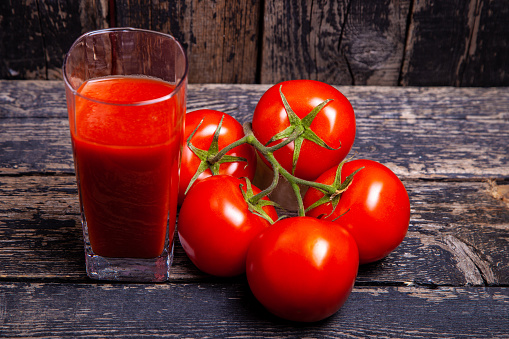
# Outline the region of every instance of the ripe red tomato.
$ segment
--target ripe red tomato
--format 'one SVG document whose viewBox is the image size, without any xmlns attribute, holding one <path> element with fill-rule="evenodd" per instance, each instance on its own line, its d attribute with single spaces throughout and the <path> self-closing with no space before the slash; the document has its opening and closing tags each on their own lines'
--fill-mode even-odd
<svg viewBox="0 0 509 339">
<path fill-rule="evenodd" d="M 246 272 L 249 285 L 254 295 L 269 311 L 278 316 L 293 321 L 312 322 L 321 320 L 334 314 L 346 301 L 353 287 L 358 272 L 358 251 L 354 239 L 345 229 L 330 222 L 308 217 L 295 217 L 280 220 L 264 231 L 252 241 L 248 251 L 246 266 Z"/>
<path fill-rule="evenodd" d="M 320 205 L 305 214 L 314 217 L 319 217 L 325 220 L 331 220 L 338 218 L 335 222 L 347 229 L 354 237 L 358 245 L 360 263 L 364 264 L 377 261 L 385 257 L 401 243 L 407 232 L 410 219 L 410 204 L 407 192 L 403 184 L 395 174 L 387 167 L 375 161 L 363 159 L 359 159 L 344 163 L 341 174 L 341 181 L 359 168 L 365 167 L 354 175 L 354 179 L 348 189 L 340 195 L 340 199 L 335 211 L 330 215 L 332 208 L 331 203 Z M 325 195 L 314 188 L 309 188 L 304 197 L 304 205 L 306 209 Z M 321 183 L 330 184 L 334 181 L 337 166 L 323 173 L 316 181 Z"/>
<path fill-rule="evenodd" d="M 224 175 L 215 175 L 207 178 L 193 185 L 186 197 L 180 209 L 177 228 L 180 242 L 186 253 L 193 263 L 202 271 L 212 275 L 225 277 L 239 275 L 245 272 L 246 258 L 248 247 L 254 237 L 270 225 L 269 221 L 249 211 L 248 206 L 241 191 L 240 184 L 246 193 L 246 180 Z M 273 206 L 266 206 L 262 209 L 275 221 L 278 216 Z M 261 191 L 252 185 L 253 195 Z"/>
<path fill-rule="evenodd" d="M 221 119 L 224 115 L 218 141 L 219 150 L 244 136 L 243 127 L 236 119 L 225 113 L 218 111 L 206 109 L 202 109 L 186 114 L 184 139 L 186 142 L 188 138 L 202 120 L 201 125 L 191 140 L 192 144 L 198 148 L 206 151 L 210 148 L 214 134 Z M 252 146 L 244 144 L 235 148 L 226 154 L 241 157 L 247 159 L 247 163 L 242 161 L 238 162 L 222 163 L 219 168 L 219 174 L 224 174 L 231 175 L 235 177 L 246 177 L 253 180 L 256 168 L 256 154 Z M 180 206 L 184 200 L 185 192 L 192 178 L 196 172 L 200 164 L 200 159 L 189 148 L 185 142 L 182 153 L 182 160 L 180 170 L 179 196 L 178 200 Z M 198 177 L 195 183 L 207 177 L 213 175 L 209 168 Z"/>
<path fill-rule="evenodd" d="M 297 116 L 302 119 L 322 102 L 328 99 L 332 99 L 316 116 L 309 128 L 329 146 L 335 150 L 329 150 L 320 146 L 313 142 L 308 140 L 303 141 L 295 171 L 295 175 L 303 179 L 310 180 L 316 179 L 319 175 L 329 168 L 341 162 L 351 150 L 355 137 L 356 127 L 354 111 L 348 99 L 340 92 L 332 86 L 318 81 L 306 80 L 290 80 L 275 85 L 265 92 L 259 101 L 254 112 L 252 124 L 254 134 L 259 141 L 265 144 L 275 135 L 290 126 L 288 115 L 286 111 L 279 91 L 280 87 L 290 106 Z M 292 142 L 273 153 L 279 163 L 292 174 L 294 148 L 296 143 Z M 275 141 L 272 145 L 282 141 Z"/>
</svg>

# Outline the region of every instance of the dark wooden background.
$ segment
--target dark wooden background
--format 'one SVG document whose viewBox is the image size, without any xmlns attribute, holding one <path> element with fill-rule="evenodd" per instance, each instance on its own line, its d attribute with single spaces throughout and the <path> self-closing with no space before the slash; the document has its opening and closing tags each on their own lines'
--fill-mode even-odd
<svg viewBox="0 0 509 339">
<path fill-rule="evenodd" d="M 63 56 L 75 39 L 85 31 L 116 26 L 131 26 L 171 33 L 183 44 L 190 58 L 190 83 L 269 83 L 298 78 L 316 79 L 336 85 L 441 86 L 509 86 L 509 0 L 285 0 L 281 1 L 227 0 L 0 0 L 0 79 L 61 79 L 61 67 Z"/>
</svg>

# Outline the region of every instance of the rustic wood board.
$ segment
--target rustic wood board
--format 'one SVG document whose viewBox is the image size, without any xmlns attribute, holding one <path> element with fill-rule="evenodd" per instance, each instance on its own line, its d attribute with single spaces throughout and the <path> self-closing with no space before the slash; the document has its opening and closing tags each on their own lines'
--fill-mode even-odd
<svg viewBox="0 0 509 339">
<path fill-rule="evenodd" d="M 509 58 L 509 45 L 508 41 L 509 33 L 509 26 L 506 21 L 509 16 L 509 6 L 502 1 L 477 1 L 476 6 L 473 27 L 473 32 L 468 51 L 467 58 L 468 62 L 466 63 L 462 72 L 461 86 L 508 86 L 506 75 L 507 71 L 507 61 Z M 496 51 L 498 52 L 485 53 L 485 51 Z M 507 24 L 499 24 L 505 22 Z"/>
<path fill-rule="evenodd" d="M 290 79 L 303 78 L 319 80 L 338 85 L 402 85 L 509 86 L 509 74 L 506 61 L 509 56 L 509 27 L 506 23 L 509 9 L 504 1 L 480 0 L 345 0 L 329 2 L 306 0 L 263 1 L 247 0 L 188 1 L 104 0 L 70 1 L 38 0 L 3 0 L 0 5 L 0 79 L 60 79 L 63 55 L 78 36 L 87 31 L 117 26 L 130 26 L 170 33 L 182 42 L 190 58 L 190 83 L 272 83 Z"/>
<path fill-rule="evenodd" d="M 495 86 L 508 85 L 503 76 L 507 73 L 506 61 L 509 54 L 509 26 L 502 23 L 501 18 L 507 18 L 509 11 L 508 5 L 501 2 L 485 0 L 458 0 L 436 1 L 428 0 L 418 1 L 414 0 L 411 17 L 409 21 L 407 42 L 401 76 L 401 84 L 417 86 L 421 85 L 432 86 L 454 85 L 459 86 Z M 497 52 L 486 53 L 488 49 Z"/>
<path fill-rule="evenodd" d="M 508 157 L 509 123 L 509 94 L 506 88 L 462 88 L 338 87 L 351 101 L 357 114 L 358 132 L 354 149 L 359 155 L 387 163 L 402 179 L 411 200 L 411 219 L 408 233 L 402 244 L 386 258 L 377 263 L 361 266 L 353 291 L 343 308 L 332 317 L 316 324 L 296 324 L 273 317 L 253 297 L 244 276 L 228 279 L 211 277 L 197 270 L 187 257 L 177 239 L 170 283 L 156 284 L 113 283 L 93 281 L 86 277 L 77 192 L 71 153 L 63 85 L 61 81 L 0 81 L 0 264 L 0 337 L 102 337 L 107 336 L 240 337 L 360 337 L 436 338 L 452 337 L 507 338 L 509 334 L 509 165 Z M 269 85 L 209 85 L 189 85 L 189 110 L 212 108 L 230 113 L 243 123 L 249 121 L 257 101 Z"/>
<path fill-rule="evenodd" d="M 359 0 L 328 2 L 303 1 L 291 1 L 265 2 L 266 23 L 264 28 L 261 79 L 261 83 L 274 83 L 286 79 L 298 79 L 302 78 L 318 80 L 333 84 L 370 85 L 398 85 L 404 49 L 407 20 L 411 0 L 397 1 L 388 0 L 382 1 L 365 1 Z"/>
<path fill-rule="evenodd" d="M 115 0 L 117 26 L 127 26 L 145 28 L 169 33 L 176 37 L 183 45 L 187 53 L 189 62 L 189 83 L 255 83 L 256 78 L 258 34 L 259 28 L 260 2 L 251 0 L 233 1 L 222 0 L 216 1 L 183 0 L 170 2 L 166 1 L 152 2 L 149 7 L 144 1 Z"/>
<path fill-rule="evenodd" d="M 172 284 L 150 285 L 126 284 L 71 284 L 7 282 L 0 283 L 0 333 L 6 337 L 20 337 L 37 336 L 50 338 L 61 337 L 148 336 L 207 337 L 217 333 L 221 337 L 351 337 L 355 338 L 378 337 L 421 338 L 450 337 L 507 338 L 507 325 L 509 318 L 509 288 L 444 287 L 435 289 L 408 287 L 356 287 L 345 304 L 338 313 L 321 322 L 312 324 L 296 324 L 278 319 L 266 312 L 249 291 L 246 282 L 226 282 L 207 284 Z"/>
<path fill-rule="evenodd" d="M 352 85 L 374 85 L 391 86 L 398 85 L 406 42 L 407 23 L 412 0 L 388 0 L 369 2 L 361 0 L 350 0 L 348 14 L 342 37 L 340 49 L 343 53 L 352 77 Z"/>
<path fill-rule="evenodd" d="M 44 55 L 45 44 L 40 25 L 38 12 L 33 10 L 37 7 L 37 0 L 31 0 L 22 1 L 14 0 L 3 0 L 0 5 L 0 78 L 5 79 L 46 79 L 46 61 Z"/>
<path fill-rule="evenodd" d="M 377 263 L 361 267 L 357 283 L 379 284 L 450 285 L 458 286 L 469 285 L 509 285 L 509 209 L 507 203 L 494 196 L 493 186 L 486 182 L 457 182 L 405 181 L 412 207 L 409 231 L 403 244 L 387 258 Z M 0 237 L 2 244 L 0 248 L 0 278 L 19 279 L 64 279 L 85 280 L 83 246 L 76 184 L 73 175 L 62 176 L 28 176 L 3 177 L 0 186 Z M 182 281 L 210 278 L 196 270 L 176 240 L 176 250 L 171 280 Z"/>
<path fill-rule="evenodd" d="M 303 1 L 266 1 L 264 9 L 265 23 L 263 31 L 263 40 L 261 58 L 261 83 L 273 83 L 278 82 L 282 79 L 293 79 L 308 78 L 326 81 L 336 84 L 343 84 L 352 82 L 348 66 L 338 48 L 341 44 L 342 32 L 349 5 L 346 1 L 326 3 L 301 0 Z"/>
<path fill-rule="evenodd" d="M 53 80 L 62 78 L 61 68 L 64 55 L 69 49 L 76 38 L 87 31 L 109 27 L 108 0 L 67 1 L 29 0 L 2 0 L 0 4 L 0 79 L 46 79 Z"/>
<path fill-rule="evenodd" d="M 442 87 L 431 88 L 360 87 L 343 86 L 338 87 L 351 101 L 357 116 L 357 134 L 353 150 L 360 157 L 381 161 L 403 178 L 508 178 L 509 166 L 509 94 L 506 88 L 492 88 L 482 89 Z M 45 171 L 56 173 L 73 173 L 73 166 L 63 86 L 61 82 L 0 81 L 0 129 L 6 133 L 0 133 L 0 148 L 4 150 L 0 155 L 0 174 L 34 173 Z M 265 85 L 189 85 L 188 111 L 202 108 L 219 109 L 234 116 L 241 122 L 249 121 L 258 100 L 269 86 Z M 46 117 L 53 119 L 40 119 Z"/>
</svg>

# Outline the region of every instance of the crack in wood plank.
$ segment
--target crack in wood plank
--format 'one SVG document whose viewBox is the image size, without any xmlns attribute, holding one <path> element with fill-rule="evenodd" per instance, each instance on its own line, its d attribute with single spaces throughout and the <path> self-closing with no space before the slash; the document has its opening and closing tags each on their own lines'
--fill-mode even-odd
<svg viewBox="0 0 509 339">
<path fill-rule="evenodd" d="M 447 235 L 442 238 L 450 253 L 452 253 L 457 262 L 456 266 L 464 275 L 467 285 L 482 285 L 486 284 L 491 285 L 497 282 L 495 275 L 491 269 L 490 263 L 485 261 L 478 255 L 474 251 L 469 245 L 452 235 Z"/>
</svg>

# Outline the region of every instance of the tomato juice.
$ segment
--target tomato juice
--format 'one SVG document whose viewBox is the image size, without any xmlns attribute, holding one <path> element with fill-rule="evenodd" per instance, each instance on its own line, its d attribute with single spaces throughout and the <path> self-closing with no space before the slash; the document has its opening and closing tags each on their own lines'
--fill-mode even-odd
<svg viewBox="0 0 509 339">
<path fill-rule="evenodd" d="M 111 76 L 88 80 L 78 90 L 69 111 L 73 148 L 83 219 L 87 226 L 90 243 L 94 254 L 106 257 L 131 258 L 156 258 L 164 252 L 167 236 L 171 250 L 175 228 L 178 190 L 178 172 L 183 132 L 185 103 L 179 101 L 180 96 L 171 96 L 175 86 L 156 78 L 125 76 Z"/>
</svg>

